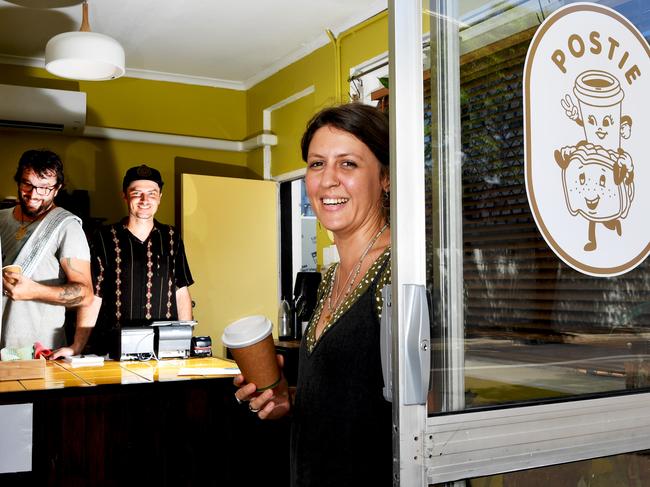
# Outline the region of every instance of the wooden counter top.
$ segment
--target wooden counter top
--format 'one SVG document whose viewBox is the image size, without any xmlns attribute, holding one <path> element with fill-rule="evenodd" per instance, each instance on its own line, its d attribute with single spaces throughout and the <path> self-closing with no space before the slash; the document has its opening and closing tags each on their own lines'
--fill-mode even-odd
<svg viewBox="0 0 650 487">
<path fill-rule="evenodd" d="M 7 392 L 60 389 L 71 387 L 86 387 L 109 384 L 131 384 L 202 379 L 209 377 L 233 377 L 238 372 L 214 375 L 177 375 L 181 369 L 231 368 L 237 365 L 231 360 L 212 357 L 202 358 L 154 360 L 144 362 L 125 362 L 106 360 L 102 366 L 92 366 L 74 367 L 62 360 L 48 361 L 45 368 L 45 377 L 41 379 L 35 379 L 0 381 L 0 393 Z"/>
<path fill-rule="evenodd" d="M 255 465 L 255 472 L 272 472 L 274 485 L 289 485 L 289 418 L 263 422 L 244 405 L 237 404 L 234 395 L 236 389 L 230 377 L 236 372 L 220 375 L 178 375 L 181 369 L 208 369 L 233 367 L 235 362 L 218 358 L 193 358 L 185 360 L 168 359 L 159 361 L 135 362 L 105 361 L 103 366 L 74 367 L 61 360 L 45 362 L 44 378 L 0 381 L 0 405 L 21 405 L 32 409 L 32 432 L 31 469 L 27 471 L 0 473 L 0 485 L 88 486 L 149 485 L 193 485 L 207 487 L 259 485 L 259 475 L 241 475 Z M 251 440 L 254 444 L 271 447 L 251 448 Z"/>
</svg>

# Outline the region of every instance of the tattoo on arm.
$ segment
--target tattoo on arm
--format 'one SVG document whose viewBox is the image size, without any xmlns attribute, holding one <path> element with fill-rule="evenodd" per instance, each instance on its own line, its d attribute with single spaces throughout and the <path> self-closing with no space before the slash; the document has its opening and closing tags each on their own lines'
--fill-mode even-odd
<svg viewBox="0 0 650 487">
<path fill-rule="evenodd" d="M 71 283 L 69 284 L 65 284 L 62 286 L 62 290 L 59 296 L 65 306 L 74 306 L 78 305 L 83 301 L 82 288 L 81 284 Z"/>
</svg>

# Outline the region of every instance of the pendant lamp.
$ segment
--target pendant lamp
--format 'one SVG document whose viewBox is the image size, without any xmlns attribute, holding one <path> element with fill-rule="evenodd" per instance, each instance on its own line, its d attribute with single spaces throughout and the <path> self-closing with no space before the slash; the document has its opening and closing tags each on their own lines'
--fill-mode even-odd
<svg viewBox="0 0 650 487">
<path fill-rule="evenodd" d="M 48 41 L 45 51 L 45 67 L 47 71 L 56 76 L 69 79 L 98 81 L 119 78 L 125 73 L 125 56 L 123 47 L 114 39 L 103 34 L 91 32 L 88 20 L 88 5 L 85 0 L 82 5 L 82 23 L 79 31 L 62 33 L 55 36 Z"/>
</svg>

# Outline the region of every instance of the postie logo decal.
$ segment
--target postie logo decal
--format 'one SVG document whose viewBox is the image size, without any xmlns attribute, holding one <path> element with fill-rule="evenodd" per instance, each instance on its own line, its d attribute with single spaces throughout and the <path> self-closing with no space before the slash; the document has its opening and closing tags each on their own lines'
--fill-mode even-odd
<svg viewBox="0 0 650 487">
<path fill-rule="evenodd" d="M 524 70 L 525 178 L 529 203 L 537 225 L 547 243 L 563 261 L 578 271 L 595 276 L 612 276 L 626 273 L 644 261 L 650 251 L 650 111 L 650 46 L 630 21 L 610 8 L 582 2 L 557 10 L 539 27 L 529 47 Z"/>
</svg>

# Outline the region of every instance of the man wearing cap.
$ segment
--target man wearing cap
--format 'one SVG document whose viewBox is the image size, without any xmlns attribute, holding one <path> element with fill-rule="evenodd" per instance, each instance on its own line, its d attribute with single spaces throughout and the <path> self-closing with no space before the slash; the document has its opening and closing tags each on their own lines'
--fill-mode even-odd
<svg viewBox="0 0 650 487">
<path fill-rule="evenodd" d="M 161 201 L 163 182 L 159 171 L 145 165 L 129 168 L 124 177 L 122 189 L 129 215 L 118 223 L 104 227 L 97 232 L 91 243 L 91 262 L 95 297 L 93 307 L 98 316 L 95 331 L 91 339 L 91 351 L 103 354 L 109 351 L 111 336 L 123 326 L 142 326 L 158 320 L 192 320 L 192 303 L 188 288 L 193 282 L 180 235 L 174 227 L 160 223 L 154 217 Z"/>
<path fill-rule="evenodd" d="M 2 260 L 4 268 L 2 274 L 3 294 L 2 325 L 0 345 L 6 358 L 30 356 L 35 343 L 46 349 L 56 349 L 53 358 L 79 353 L 85 345 L 94 322 L 88 323 L 84 307 L 93 299 L 88 244 L 79 218 L 55 204 L 54 199 L 64 183 L 63 163 L 57 154 L 44 148 L 23 152 L 14 176 L 18 191 L 17 206 L 0 211 L 0 238 L 2 242 Z M 67 347 L 64 327 L 66 307 L 78 307 L 77 326 L 73 344 Z"/>
</svg>

